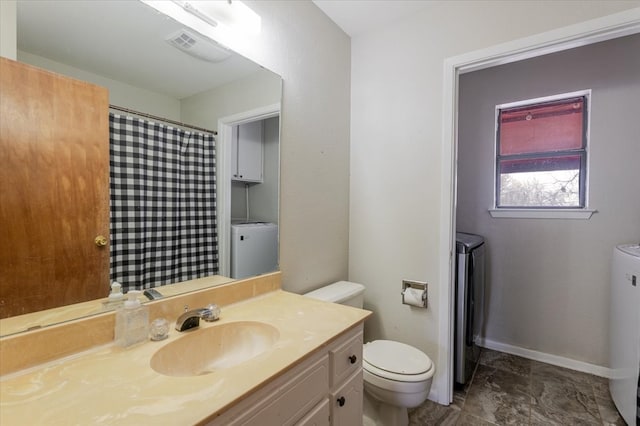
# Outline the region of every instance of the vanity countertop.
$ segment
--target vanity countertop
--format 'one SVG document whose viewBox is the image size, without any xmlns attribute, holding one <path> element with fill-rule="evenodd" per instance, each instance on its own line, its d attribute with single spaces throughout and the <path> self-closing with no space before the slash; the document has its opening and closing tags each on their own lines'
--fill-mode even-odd
<svg viewBox="0 0 640 426">
<path fill-rule="evenodd" d="M 362 322 L 371 314 L 367 311 L 320 301 L 280 290 L 224 307 L 219 321 L 212 323 L 201 322 L 201 328 L 212 327 L 229 322 L 250 320 L 268 323 L 279 329 L 280 337 L 271 349 L 251 360 L 233 367 L 194 377 L 168 377 L 155 372 L 149 365 L 150 358 L 160 348 L 186 334 L 171 329 L 169 338 L 160 342 L 147 342 L 125 349 L 110 344 L 60 360 L 8 375 L 0 378 L 0 423 L 4 426 L 28 424 L 103 424 L 134 425 L 147 424 L 180 425 L 195 424 L 213 417 L 265 383 L 285 372 L 315 350 L 325 345 L 338 335 Z M 199 333 L 197 329 L 187 333 Z"/>
</svg>

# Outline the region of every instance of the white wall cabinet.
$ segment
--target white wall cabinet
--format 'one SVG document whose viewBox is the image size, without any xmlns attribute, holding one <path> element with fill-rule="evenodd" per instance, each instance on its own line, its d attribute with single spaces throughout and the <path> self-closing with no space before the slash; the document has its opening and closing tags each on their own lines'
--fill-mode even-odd
<svg viewBox="0 0 640 426">
<path fill-rule="evenodd" d="M 328 346 L 318 350 L 300 364 L 244 399 L 216 418 L 206 424 L 213 426 L 283 426 L 287 425 L 306 426 L 352 426 L 362 424 L 363 392 L 362 369 L 362 347 L 363 343 L 362 324 L 342 335 Z"/>
<path fill-rule="evenodd" d="M 231 178 L 236 181 L 251 182 L 263 182 L 263 121 L 257 121 L 239 125 L 233 127 L 232 142 L 232 169 Z"/>
</svg>

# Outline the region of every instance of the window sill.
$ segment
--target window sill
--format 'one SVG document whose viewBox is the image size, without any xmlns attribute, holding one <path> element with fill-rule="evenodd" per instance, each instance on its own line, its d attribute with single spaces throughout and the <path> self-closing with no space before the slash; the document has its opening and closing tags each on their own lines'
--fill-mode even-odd
<svg viewBox="0 0 640 426">
<path fill-rule="evenodd" d="M 590 209 L 489 209 L 489 212 L 493 218 L 514 218 L 537 219 L 580 219 L 585 220 L 590 218 L 598 210 Z"/>
</svg>

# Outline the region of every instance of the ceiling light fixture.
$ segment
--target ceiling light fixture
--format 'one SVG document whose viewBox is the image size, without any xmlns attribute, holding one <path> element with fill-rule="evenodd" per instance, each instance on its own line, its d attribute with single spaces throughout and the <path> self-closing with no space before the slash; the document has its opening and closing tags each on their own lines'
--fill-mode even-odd
<svg viewBox="0 0 640 426">
<path fill-rule="evenodd" d="M 204 21 L 208 23 L 214 27 L 218 26 L 218 22 L 212 17 L 216 15 L 215 14 L 212 16 L 200 10 L 192 4 L 193 2 L 186 1 L 182 1 L 174 0 L 174 2 L 181 6 L 188 12 L 194 15 Z M 199 1 L 196 3 L 204 3 L 203 1 Z M 203 7 L 201 4 L 200 6 L 202 9 Z"/>
<path fill-rule="evenodd" d="M 259 35 L 261 30 L 261 17 L 239 0 L 174 0 L 170 1 L 162 0 L 139 0 L 164 14 L 210 38 L 223 44 L 232 44 L 240 38 Z"/>
</svg>

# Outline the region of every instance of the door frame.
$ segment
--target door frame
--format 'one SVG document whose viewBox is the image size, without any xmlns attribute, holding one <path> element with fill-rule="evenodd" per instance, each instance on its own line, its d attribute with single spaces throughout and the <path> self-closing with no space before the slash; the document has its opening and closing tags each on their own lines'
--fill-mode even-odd
<svg viewBox="0 0 640 426">
<path fill-rule="evenodd" d="M 452 402 L 453 392 L 453 356 L 455 268 L 455 244 L 456 222 L 458 123 L 458 89 L 459 75 L 470 72 L 600 42 L 633 34 L 640 33 L 640 8 L 636 8 L 535 35 L 511 41 L 461 55 L 445 59 L 443 71 L 443 113 L 442 136 L 441 210 L 440 215 L 441 222 L 439 256 L 440 282 L 447 284 L 448 288 L 439 293 L 439 303 L 442 308 L 439 314 L 440 332 L 438 340 L 438 354 L 439 366 L 445 373 L 437 377 L 438 402 L 447 406 Z"/>
<path fill-rule="evenodd" d="M 219 275 L 230 276 L 230 264 L 231 222 L 231 175 L 232 171 L 231 164 L 232 151 L 231 146 L 234 126 L 246 123 L 281 116 L 281 103 L 277 103 L 220 118 L 217 125 L 218 133 L 216 150 L 217 154 L 217 168 L 216 172 L 217 186 L 217 213 L 218 235 L 218 253 Z"/>
</svg>

